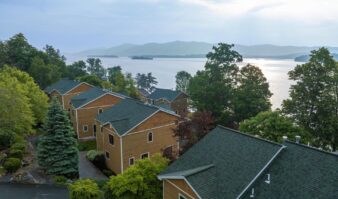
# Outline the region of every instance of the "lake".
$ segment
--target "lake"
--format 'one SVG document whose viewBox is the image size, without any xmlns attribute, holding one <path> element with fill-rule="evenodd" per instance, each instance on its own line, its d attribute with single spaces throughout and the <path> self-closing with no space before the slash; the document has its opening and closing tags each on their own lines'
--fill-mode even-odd
<svg viewBox="0 0 338 199">
<path fill-rule="evenodd" d="M 129 72 L 135 75 L 138 73 L 146 73 L 151 72 L 157 79 L 158 83 L 157 87 L 175 89 L 175 76 L 178 71 L 184 70 L 194 75 L 198 70 L 202 70 L 206 61 L 206 58 L 155 58 L 152 60 L 143 60 L 131 59 L 127 57 L 120 57 L 118 58 L 100 58 L 105 67 L 110 67 L 120 65 L 124 72 Z M 273 108 L 280 108 L 282 101 L 288 97 L 289 88 L 292 82 L 293 81 L 288 80 L 288 71 L 292 70 L 298 63 L 293 60 L 286 60 L 264 59 L 256 58 L 254 59 L 244 59 L 243 63 L 239 64 L 242 66 L 249 63 L 260 67 L 265 75 L 270 85 L 270 89 L 273 94 L 271 101 L 273 105 Z M 68 64 L 80 60 L 85 60 L 88 58 L 84 56 L 66 55 Z"/>
</svg>

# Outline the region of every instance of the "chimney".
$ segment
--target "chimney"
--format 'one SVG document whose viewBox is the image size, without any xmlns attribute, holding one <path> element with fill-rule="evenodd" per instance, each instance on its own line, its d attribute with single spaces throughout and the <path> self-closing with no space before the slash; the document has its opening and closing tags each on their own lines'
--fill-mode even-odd
<svg viewBox="0 0 338 199">
<path fill-rule="evenodd" d="M 285 141 L 289 138 L 287 136 L 283 136 L 283 141 Z"/>
<path fill-rule="evenodd" d="M 301 136 L 297 135 L 295 136 L 296 140 L 296 143 L 299 144 L 300 142 Z"/>
</svg>

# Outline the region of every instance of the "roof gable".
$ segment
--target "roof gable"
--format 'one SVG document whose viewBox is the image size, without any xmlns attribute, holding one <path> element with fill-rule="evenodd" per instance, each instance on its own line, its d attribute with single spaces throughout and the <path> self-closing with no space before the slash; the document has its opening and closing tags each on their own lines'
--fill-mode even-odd
<svg viewBox="0 0 338 199">
<path fill-rule="evenodd" d="M 155 100 L 164 99 L 170 102 L 174 101 L 179 95 L 183 94 L 186 95 L 183 92 L 179 91 L 177 91 L 169 89 L 163 89 L 157 88 L 154 92 L 149 95 L 148 94 L 148 98 Z"/>
<path fill-rule="evenodd" d="M 66 93 L 74 88 L 80 84 L 84 83 L 83 82 L 71 80 L 66 78 L 62 78 L 64 79 L 61 79 L 55 83 L 51 85 L 44 89 L 46 91 L 44 92 L 50 93 L 55 90 L 61 94 L 62 95 Z"/>
<path fill-rule="evenodd" d="M 199 167 L 206 167 L 206 165 L 214 165 L 207 168 L 191 174 L 192 175 L 184 176 L 187 180 L 202 198 L 218 199 L 225 198 L 236 198 L 256 176 L 279 151 L 283 146 L 275 143 L 244 134 L 220 126 L 217 127 L 191 148 L 176 161 L 167 168 L 159 177 L 170 176 L 179 172 L 195 169 Z"/>
<path fill-rule="evenodd" d="M 111 94 L 116 96 L 120 98 L 122 98 L 126 97 L 120 94 L 108 91 L 97 87 L 93 87 L 93 88 L 76 96 L 75 96 L 71 99 L 71 103 L 74 107 L 75 108 L 79 108 L 87 104 L 100 97 L 105 95 L 106 94 Z"/>
<path fill-rule="evenodd" d="M 163 111 L 171 114 L 175 114 L 168 111 L 164 110 L 159 107 L 151 105 L 145 104 L 140 101 L 128 98 L 122 100 L 111 108 L 106 110 L 102 113 L 97 116 L 97 120 L 104 124 L 109 122 L 114 128 L 117 132 L 121 136 L 127 133 L 148 118 L 160 111 Z"/>
</svg>

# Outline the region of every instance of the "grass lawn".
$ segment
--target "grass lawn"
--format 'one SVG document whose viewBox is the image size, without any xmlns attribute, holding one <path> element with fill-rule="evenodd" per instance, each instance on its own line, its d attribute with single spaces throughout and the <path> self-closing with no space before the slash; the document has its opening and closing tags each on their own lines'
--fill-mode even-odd
<svg viewBox="0 0 338 199">
<path fill-rule="evenodd" d="M 96 140 L 89 140 L 87 141 L 79 141 L 78 143 L 78 147 L 79 151 L 84 151 L 95 150 L 96 148 Z"/>
</svg>

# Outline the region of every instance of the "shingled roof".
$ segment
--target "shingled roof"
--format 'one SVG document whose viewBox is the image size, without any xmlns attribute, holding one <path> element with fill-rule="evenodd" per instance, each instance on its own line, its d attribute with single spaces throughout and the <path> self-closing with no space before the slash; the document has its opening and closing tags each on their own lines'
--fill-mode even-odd
<svg viewBox="0 0 338 199">
<path fill-rule="evenodd" d="M 112 125 L 119 135 L 123 135 L 132 129 L 147 118 L 159 111 L 163 111 L 171 114 L 176 115 L 175 113 L 168 110 L 163 109 L 163 108 L 147 104 L 145 104 L 141 101 L 128 98 L 122 100 L 111 108 L 106 110 L 102 113 L 97 116 L 97 120 L 104 124 L 109 123 Z"/>
<path fill-rule="evenodd" d="M 64 79 L 61 79 L 55 83 L 45 88 L 45 92 L 50 93 L 55 90 L 61 94 L 63 94 L 62 95 L 66 93 L 77 86 L 83 82 L 71 80 L 66 78 L 62 78 Z"/>
<path fill-rule="evenodd" d="M 78 95 L 73 97 L 71 100 L 71 104 L 75 107 L 73 108 L 78 108 L 99 97 L 105 94 L 110 94 L 118 97 L 123 99 L 123 98 L 127 97 L 121 94 L 102 89 L 97 87 L 94 87 L 89 90 Z"/>
<path fill-rule="evenodd" d="M 184 178 L 191 184 L 201 198 L 215 199 L 232 198 L 236 198 L 256 176 L 283 147 L 282 145 L 278 144 L 237 132 L 233 130 L 218 126 L 204 137 L 201 141 L 196 144 L 191 148 L 176 161 L 167 168 L 164 172 L 160 174 L 159 178 L 169 179 Z"/>
<path fill-rule="evenodd" d="M 288 141 L 281 145 L 245 134 L 226 128 L 218 126 L 190 149 L 158 176 L 161 179 L 182 179 L 187 180 L 200 197 L 204 199 L 243 198 L 250 198 L 252 188 L 254 188 L 254 198 L 264 199 L 279 198 L 317 198 L 321 199 L 328 198 L 336 198 L 338 195 L 338 155 L 325 152 L 306 146 L 294 143 Z M 267 174 L 270 174 L 270 185 L 265 182 Z"/>
<path fill-rule="evenodd" d="M 174 101 L 180 94 L 182 94 L 187 95 L 180 91 L 177 91 L 169 89 L 164 89 L 156 88 L 156 90 L 147 97 L 150 99 L 156 100 L 161 99 L 165 99 L 169 101 L 170 102 Z"/>
</svg>

